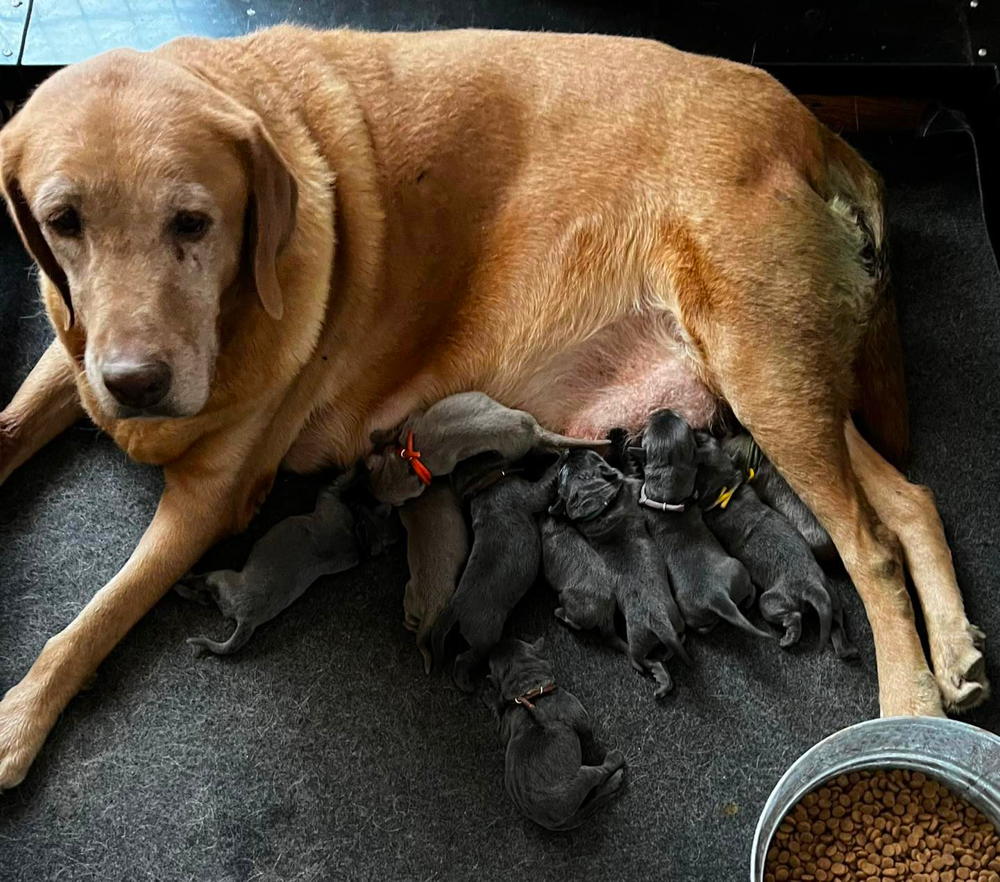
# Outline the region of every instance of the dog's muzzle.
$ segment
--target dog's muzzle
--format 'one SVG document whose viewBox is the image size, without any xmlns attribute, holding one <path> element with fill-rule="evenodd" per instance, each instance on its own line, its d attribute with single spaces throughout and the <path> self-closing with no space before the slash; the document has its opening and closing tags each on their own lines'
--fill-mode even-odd
<svg viewBox="0 0 1000 882">
<path fill-rule="evenodd" d="M 639 504 L 655 510 L 666 512 L 683 512 L 686 508 L 686 502 L 676 503 L 670 503 L 653 500 L 646 495 L 646 486 L 644 482 L 640 489 L 639 500 Z"/>
</svg>

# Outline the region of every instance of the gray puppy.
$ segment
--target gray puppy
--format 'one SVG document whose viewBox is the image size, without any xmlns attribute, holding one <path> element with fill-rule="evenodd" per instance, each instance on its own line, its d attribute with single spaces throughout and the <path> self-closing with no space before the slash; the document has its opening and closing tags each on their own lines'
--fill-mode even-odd
<svg viewBox="0 0 1000 882">
<path fill-rule="evenodd" d="M 609 442 L 574 439 L 546 430 L 527 412 L 507 408 L 481 392 L 465 392 L 446 397 L 425 411 L 412 413 L 398 429 L 372 433 L 371 440 L 377 451 L 365 459 L 370 472 L 370 489 L 376 499 L 397 506 L 422 493 L 430 477 L 450 475 L 458 462 L 492 451 L 503 461 L 515 462 L 536 448 L 553 450 L 578 447 L 598 448 L 607 446 Z"/>
<path fill-rule="evenodd" d="M 849 642 L 843 623 L 843 612 L 836 595 L 828 587 L 824 573 L 803 538 L 787 519 L 760 500 L 717 440 L 706 432 L 696 432 L 699 465 L 697 483 L 705 522 L 729 553 L 742 562 L 761 591 L 759 603 L 761 613 L 769 623 L 781 625 L 786 631 L 779 644 L 786 648 L 801 639 L 803 614 L 809 606 L 820 616 L 821 648 L 831 638 L 836 654 L 842 658 L 854 656 L 857 651 Z"/>
<path fill-rule="evenodd" d="M 510 638 L 498 644 L 490 655 L 490 672 L 483 698 L 499 724 L 500 740 L 505 749 L 505 785 L 509 796 L 522 814 L 548 830 L 559 831 L 574 829 L 614 797 L 623 781 L 625 759 L 620 750 L 609 751 L 600 766 L 582 765 L 581 737 L 589 737 L 591 729 L 589 715 L 577 698 L 556 683 L 551 665 L 540 654 L 544 644 L 541 637 L 534 645 Z"/>
<path fill-rule="evenodd" d="M 597 627 L 614 646 L 624 651 L 635 670 L 652 674 L 658 685 L 654 693 L 659 699 L 672 689 L 673 682 L 663 662 L 649 657 L 661 647 L 691 665 L 681 639 L 685 625 L 671 592 L 667 569 L 646 528 L 644 515 L 636 503 L 638 491 L 626 477 L 592 450 L 567 451 L 560 457 L 557 484 L 558 499 L 549 512 L 567 518 L 572 530 L 546 522 L 543 526 L 543 565 L 546 578 L 559 595 L 562 606 L 555 613 L 568 626 L 580 629 Z M 626 640 L 622 640 L 614 633 L 612 595 L 625 620 Z"/>
<path fill-rule="evenodd" d="M 745 481 L 751 484 L 759 497 L 768 505 L 786 517 L 805 539 L 818 561 L 825 564 L 838 560 L 838 553 L 829 535 L 806 504 L 800 499 L 773 465 L 763 454 L 750 434 L 742 431 L 725 440 L 722 445 L 734 463 L 743 473 Z"/>
<path fill-rule="evenodd" d="M 357 469 L 341 476 L 319 493 L 314 511 L 310 514 L 287 518 L 276 525 L 255 543 L 243 570 L 219 570 L 186 577 L 174 587 L 181 596 L 207 605 L 215 603 L 223 616 L 236 621 L 236 629 L 224 643 L 204 637 L 189 638 L 187 642 L 199 653 L 205 650 L 221 655 L 234 653 L 245 645 L 257 627 L 275 617 L 299 598 L 319 577 L 340 573 L 356 566 L 365 554 L 377 555 L 395 540 L 396 530 L 391 507 L 384 505 L 373 508 L 348 506 L 341 496 L 358 480 Z"/>
<path fill-rule="evenodd" d="M 422 495 L 405 503 L 400 509 L 400 518 L 407 534 L 407 555 L 410 577 L 405 589 L 404 600 L 405 627 L 416 633 L 417 646 L 424 660 L 425 673 L 430 673 L 432 660 L 429 643 L 432 629 L 454 593 L 469 552 L 468 531 L 459 498 L 448 480 L 438 480 L 433 482 Z"/>
<path fill-rule="evenodd" d="M 504 626 L 511 612 L 537 579 L 541 563 L 541 543 L 536 516 L 546 510 L 554 495 L 555 468 L 550 469 L 539 481 L 532 483 L 509 471 L 510 467 L 492 455 L 488 454 L 464 462 L 456 469 L 454 479 L 459 495 L 469 506 L 472 524 L 472 548 L 458 587 L 434 627 L 432 638 L 434 660 L 439 671 L 445 659 L 447 637 L 455 628 L 470 647 L 455 659 L 454 681 L 463 691 L 473 692 L 472 671 L 501 639 Z"/>
<path fill-rule="evenodd" d="M 697 447 L 694 434 L 685 420 L 672 410 L 660 410 L 652 415 L 643 434 L 641 448 L 628 448 L 643 464 L 643 478 L 638 497 L 645 513 L 647 526 L 666 562 L 678 607 L 687 626 L 699 632 L 708 631 L 721 619 L 755 636 L 770 640 L 773 636 L 755 627 L 741 614 L 740 607 L 753 606 L 755 592 L 750 576 L 745 567 L 726 552 L 705 524 L 694 498 L 697 472 Z"/>
</svg>

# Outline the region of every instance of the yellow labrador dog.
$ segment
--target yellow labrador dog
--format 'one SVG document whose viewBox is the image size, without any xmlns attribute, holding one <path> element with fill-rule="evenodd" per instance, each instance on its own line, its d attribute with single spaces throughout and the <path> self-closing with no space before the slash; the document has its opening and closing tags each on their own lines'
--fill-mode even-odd
<svg viewBox="0 0 1000 882">
<path fill-rule="evenodd" d="M 463 31 L 415 34 L 323 32 L 282 27 L 234 40 L 179 39 L 151 53 L 115 51 L 67 69 L 46 81 L 0 134 L 3 190 L 26 246 L 42 271 L 41 293 L 58 337 L 0 416 L 0 480 L 85 412 L 137 460 L 163 465 L 166 486 L 155 517 L 125 567 L 41 653 L 0 704 L 0 788 L 20 783 L 62 709 L 125 634 L 215 540 L 244 528 L 280 465 L 300 472 L 352 461 L 368 449 L 370 432 L 393 426 L 412 410 L 459 390 L 480 390 L 562 432 L 598 437 L 617 424 L 637 427 L 653 409 L 669 404 L 700 426 L 729 407 L 829 530 L 864 601 L 875 634 L 883 714 L 936 714 L 973 705 L 987 695 L 978 631 L 968 623 L 934 501 L 891 466 L 906 450 L 907 428 L 895 311 L 887 290 L 880 183 L 870 168 L 780 85 L 759 70 L 637 39 Z M 927 618 L 933 673 L 924 657 L 903 579 L 908 564 Z M 853 427 L 853 409 L 873 446 Z"/>
</svg>

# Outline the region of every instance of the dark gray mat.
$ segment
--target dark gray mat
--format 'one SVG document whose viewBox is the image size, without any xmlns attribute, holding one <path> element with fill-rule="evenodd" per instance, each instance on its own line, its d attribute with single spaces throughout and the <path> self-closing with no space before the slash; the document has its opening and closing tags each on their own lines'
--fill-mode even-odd
<svg viewBox="0 0 1000 882">
<path fill-rule="evenodd" d="M 628 755 L 628 786 L 621 799 L 575 834 L 548 835 L 519 818 L 501 788 L 503 759 L 484 709 L 422 673 L 419 657 L 401 623 L 405 562 L 399 554 L 315 587 L 235 658 L 194 661 L 182 640 L 192 633 L 224 634 L 228 625 L 211 612 L 169 595 L 105 662 L 95 688 L 71 702 L 25 784 L 0 798 L 0 876 L 7 880 L 107 880 L 532 879 L 743 879 L 755 820 L 771 787 L 792 760 L 821 737 L 877 713 L 875 672 L 869 632 L 854 591 L 843 591 L 851 630 L 863 652 L 853 667 L 808 651 L 783 652 L 723 629 L 692 644 L 698 667 L 677 672 L 677 693 L 661 705 L 653 701 L 651 685 L 596 642 L 571 636 L 551 618 L 552 598 L 538 589 L 516 613 L 511 630 L 532 637 L 544 632 L 561 680 L 589 707 L 599 740 Z M 872 146 L 870 154 L 889 180 L 893 225 L 893 263 L 906 340 L 915 455 L 911 474 L 935 488 L 972 616 L 991 634 L 991 672 L 1000 677 L 1000 613 L 996 609 L 995 568 L 1000 504 L 993 489 L 1000 376 L 995 340 L 1000 324 L 1000 279 L 982 224 L 970 144 L 960 136 Z M 20 679 L 48 636 L 62 627 L 126 558 L 152 512 L 159 486 L 157 471 L 132 464 L 95 430 L 80 427 L 58 440 L 0 490 L 0 690 Z M 7 400 L 48 337 L 19 246 L 9 233 L 0 238 L 0 401 Z M 277 490 L 263 522 L 305 505 L 310 483 L 286 479 Z M 971 720 L 1000 730 L 1000 702 L 972 715 Z M 231 556 L 247 546 L 242 538 L 214 557 Z"/>
</svg>

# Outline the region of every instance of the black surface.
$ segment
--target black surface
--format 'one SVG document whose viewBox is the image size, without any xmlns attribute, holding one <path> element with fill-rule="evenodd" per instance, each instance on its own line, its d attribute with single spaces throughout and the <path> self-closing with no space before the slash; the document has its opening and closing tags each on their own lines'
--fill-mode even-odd
<svg viewBox="0 0 1000 882">
<path fill-rule="evenodd" d="M 183 640 L 192 633 L 224 634 L 229 627 L 212 612 L 168 595 L 107 660 L 93 689 L 72 701 L 24 785 L 0 798 L 0 876 L 5 880 L 129 880 L 518 879 L 737 880 L 745 877 L 752 830 L 768 791 L 791 761 L 821 737 L 878 712 L 870 635 L 854 591 L 843 590 L 850 630 L 863 651 L 857 666 L 803 650 L 787 653 L 726 630 L 692 641 L 696 669 L 677 668 L 677 694 L 658 706 L 650 684 L 597 642 L 569 634 L 552 617 L 553 597 L 538 587 L 516 613 L 511 630 L 532 638 L 544 632 L 560 678 L 589 708 L 601 743 L 624 750 L 630 763 L 624 796 L 575 834 L 547 835 L 520 818 L 502 792 L 502 758 L 485 710 L 437 680 L 427 679 L 401 615 L 406 563 L 399 554 L 316 586 L 234 658 L 194 660 Z M 994 341 L 1000 325 L 1000 275 L 985 236 L 968 138 L 949 134 L 930 141 L 868 144 L 868 153 L 889 180 L 894 274 L 903 323 L 913 424 L 913 476 L 930 484 L 938 496 L 971 617 L 990 633 L 990 672 L 1000 672 L 1000 624 L 995 577 L 1000 498 L 987 487 L 994 476 L 1000 376 Z M 0 490 L 0 690 L 20 679 L 41 647 L 122 564 L 152 512 L 160 484 L 156 470 L 132 464 L 105 438 L 82 426 L 55 442 Z M 49 337 L 19 245 L 8 235 L 0 237 L 0 401 L 7 399 Z M 267 509 L 269 519 L 308 505 L 309 481 L 282 480 Z M 1000 703 L 995 701 L 969 719 L 1000 731 Z M 215 554 L 216 563 L 247 544 L 243 537 Z"/>
<path fill-rule="evenodd" d="M 179 34 L 196 33 L 212 36 L 229 36 L 288 20 L 320 27 L 348 25 L 373 29 L 407 29 L 479 27 L 612 33 L 658 38 L 682 48 L 753 63 L 798 62 L 827 63 L 991 63 L 977 54 L 980 42 L 1000 55 L 1000 45 L 990 46 L 993 33 L 989 0 L 972 9 L 967 0 L 833 0 L 824 3 L 776 2 L 747 3 L 742 0 L 701 0 L 697 2 L 618 2 L 574 0 L 411 0 L 375 3 L 368 0 L 35 0 L 25 43 L 25 65 L 63 65 L 123 44 L 146 50 Z M 15 24 L 4 26 L 4 14 L 0 14 L 0 30 L 15 45 Z"/>
</svg>

